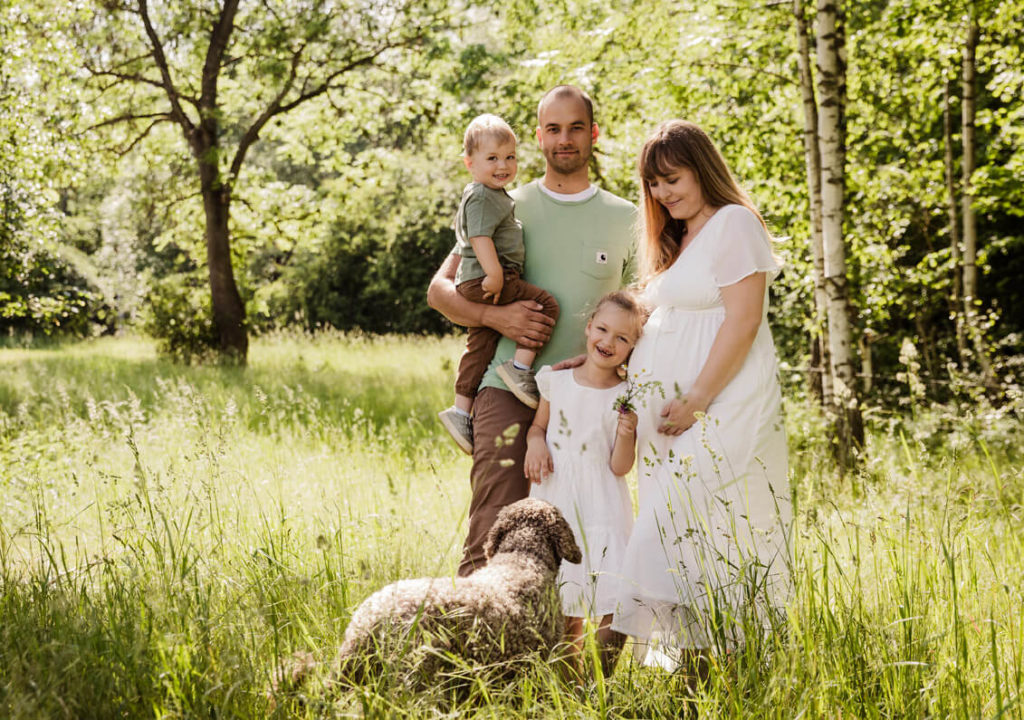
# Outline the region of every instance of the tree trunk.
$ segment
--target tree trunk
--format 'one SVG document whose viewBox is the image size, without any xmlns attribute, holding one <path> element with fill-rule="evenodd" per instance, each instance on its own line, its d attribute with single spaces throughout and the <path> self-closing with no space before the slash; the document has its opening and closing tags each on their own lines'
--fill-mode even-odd
<svg viewBox="0 0 1024 720">
<path fill-rule="evenodd" d="M 975 7 L 972 2 L 962 57 L 962 129 L 962 181 L 961 211 L 963 227 L 963 287 L 964 321 L 973 346 L 976 358 L 986 383 L 992 382 L 992 369 L 983 340 L 977 305 L 977 226 L 973 203 L 974 198 L 972 177 L 975 169 L 975 102 L 976 50 L 979 33 Z"/>
<path fill-rule="evenodd" d="M 943 119 L 944 123 L 945 173 L 947 196 L 947 212 L 949 224 L 951 264 L 952 269 L 950 303 L 950 313 L 954 326 L 958 355 L 958 361 L 961 368 L 966 367 L 966 347 L 963 323 L 963 302 L 961 294 L 962 275 L 961 262 L 961 250 L 955 179 L 955 165 L 952 135 L 951 82 L 947 80 L 944 87 Z"/>
<path fill-rule="evenodd" d="M 245 323 L 245 309 L 236 285 L 231 260 L 229 226 L 230 192 L 225 189 L 204 189 L 202 194 L 206 221 L 205 237 L 207 248 L 207 258 L 214 320 L 219 338 L 220 352 L 228 362 L 242 365 L 246 364 L 248 344 L 247 330 Z"/>
<path fill-rule="evenodd" d="M 843 209 L 845 182 L 845 149 L 842 130 L 842 65 L 840 47 L 840 36 L 837 32 L 838 0 L 818 0 L 816 45 L 820 103 L 818 124 L 822 169 L 822 229 L 824 260 L 824 275 L 828 306 L 828 333 L 835 402 L 835 431 L 837 458 L 842 469 L 852 466 L 858 452 L 863 446 L 863 429 L 857 394 L 849 309 L 845 248 L 843 233 Z"/>
<path fill-rule="evenodd" d="M 195 143 L 195 148 L 205 215 L 205 234 L 213 316 L 219 339 L 219 348 L 223 359 L 230 363 L 245 365 L 247 358 L 248 340 L 245 322 L 245 310 L 235 281 L 231 259 L 229 226 L 231 193 L 230 188 L 222 183 L 217 162 L 218 153 L 215 144 L 208 139 L 216 136 L 216 128 L 200 127 L 196 133 L 204 138 Z"/>
<path fill-rule="evenodd" d="M 834 404 L 826 322 L 828 302 L 824 278 L 824 258 L 822 230 L 821 162 L 816 101 L 811 68 L 809 33 L 808 26 L 801 0 L 793 0 L 793 13 L 795 18 L 798 49 L 797 57 L 804 112 L 804 131 L 803 135 L 810 210 L 810 240 L 813 262 L 814 298 L 814 312 L 811 341 L 812 373 L 810 385 L 813 393 L 817 395 L 823 407 L 829 408 Z"/>
</svg>

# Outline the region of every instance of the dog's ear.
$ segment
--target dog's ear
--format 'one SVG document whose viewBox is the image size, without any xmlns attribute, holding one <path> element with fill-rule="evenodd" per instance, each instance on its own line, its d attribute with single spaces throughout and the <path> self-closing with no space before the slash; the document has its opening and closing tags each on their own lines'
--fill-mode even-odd
<svg viewBox="0 0 1024 720">
<path fill-rule="evenodd" d="M 488 534 L 484 547 L 485 558 L 488 562 L 497 550 L 506 534 L 516 524 L 516 519 L 514 515 L 504 509 L 499 513 Z"/>
<path fill-rule="evenodd" d="M 582 554 L 570 526 L 558 509 L 552 506 L 551 508 L 552 518 L 548 527 L 557 555 L 571 563 L 580 563 L 582 559 Z"/>
</svg>

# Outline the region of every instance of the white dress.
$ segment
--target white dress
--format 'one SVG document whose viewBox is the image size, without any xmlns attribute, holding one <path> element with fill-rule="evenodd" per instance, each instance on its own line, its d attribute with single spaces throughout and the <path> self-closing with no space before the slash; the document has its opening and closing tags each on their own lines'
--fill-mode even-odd
<svg viewBox="0 0 1024 720">
<path fill-rule="evenodd" d="M 616 398 L 627 390 L 625 382 L 606 390 L 585 386 L 576 381 L 572 369 L 554 371 L 545 366 L 535 375 L 541 396 L 551 404 L 546 439 L 555 470 L 539 484 L 531 484 L 530 496 L 544 500 L 558 507 L 572 528 L 584 558 L 581 564 L 562 562 L 558 578 L 564 614 L 574 617 L 599 617 L 613 612 L 618 594 L 619 568 L 633 522 L 633 508 L 625 480 L 612 472 L 609 464 L 618 420 L 614 406 Z"/>
<path fill-rule="evenodd" d="M 710 647 L 721 638 L 721 629 L 711 631 L 710 618 L 735 617 L 745 609 L 778 606 L 789 587 L 788 534 L 791 516 L 786 438 L 782 419 L 776 355 L 767 320 L 768 297 L 766 288 L 760 327 L 742 368 L 712 402 L 703 419 L 679 436 L 657 434 L 662 407 L 677 394 L 686 395 L 701 370 L 726 314 L 720 290 L 756 272 L 766 272 L 769 282 L 779 271 L 768 236 L 754 214 L 738 204 L 719 208 L 670 267 L 650 281 L 644 294 L 654 310 L 630 359 L 630 374 L 642 381 L 660 381 L 664 396 L 648 392 L 638 406 L 638 516 L 624 557 L 623 580 L 612 628 L 644 640 L 652 637 L 677 647 Z M 742 643 L 742 631 L 725 640 Z"/>
</svg>

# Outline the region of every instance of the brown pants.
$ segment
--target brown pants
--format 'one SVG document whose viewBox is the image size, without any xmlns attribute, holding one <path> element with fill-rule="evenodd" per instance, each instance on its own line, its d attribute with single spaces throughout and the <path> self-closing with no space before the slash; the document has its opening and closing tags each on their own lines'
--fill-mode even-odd
<svg viewBox="0 0 1024 720">
<path fill-rule="evenodd" d="M 459 364 L 455 387 L 456 394 L 471 398 L 475 397 L 481 381 L 493 357 L 501 335 L 496 331 L 487 327 L 473 327 L 468 330 L 467 344 Z M 504 275 L 504 285 L 497 304 L 502 305 L 521 300 L 531 300 L 539 303 L 543 306 L 542 313 L 556 321 L 559 314 L 559 307 L 555 298 L 542 289 L 523 281 L 517 272 L 506 269 Z M 483 277 L 460 283 L 457 287 L 457 292 L 466 299 L 478 303 L 490 303 L 494 300 L 484 300 L 482 287 Z"/>
<path fill-rule="evenodd" d="M 527 497 L 529 490 L 529 481 L 525 478 L 523 466 L 526 449 L 526 435 L 535 411 L 525 406 L 508 391 L 492 387 L 485 387 L 479 393 L 474 404 L 473 420 L 474 440 L 473 466 L 471 472 L 472 495 L 469 511 L 469 530 L 464 546 L 464 556 L 457 571 L 460 576 L 467 576 L 486 562 L 483 548 L 489 531 L 499 511 L 505 506 Z"/>
</svg>

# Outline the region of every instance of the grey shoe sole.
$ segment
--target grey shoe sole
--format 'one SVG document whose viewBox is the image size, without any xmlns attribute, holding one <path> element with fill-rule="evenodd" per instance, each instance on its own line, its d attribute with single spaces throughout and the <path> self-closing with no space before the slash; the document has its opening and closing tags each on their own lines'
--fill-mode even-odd
<svg viewBox="0 0 1024 720">
<path fill-rule="evenodd" d="M 473 443 L 460 433 L 458 429 L 445 413 L 445 411 L 441 411 L 438 415 L 440 421 L 460 449 L 468 455 L 472 455 L 473 451 Z"/>
<path fill-rule="evenodd" d="M 509 390 L 518 400 L 531 409 L 537 409 L 539 402 L 537 398 L 525 393 L 508 373 L 505 365 L 499 365 L 496 369 L 496 373 L 505 384 Z"/>
</svg>

